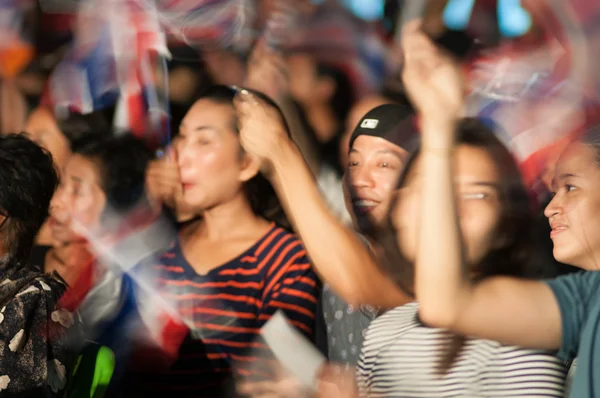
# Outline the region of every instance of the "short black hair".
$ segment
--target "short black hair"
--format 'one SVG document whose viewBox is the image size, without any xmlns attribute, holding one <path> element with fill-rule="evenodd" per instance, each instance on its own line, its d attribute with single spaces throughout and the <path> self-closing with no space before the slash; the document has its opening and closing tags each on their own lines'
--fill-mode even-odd
<svg viewBox="0 0 600 398">
<path fill-rule="evenodd" d="M 112 135 L 112 128 L 109 119 L 109 110 L 104 110 L 100 111 L 96 111 L 88 114 L 83 114 L 70 111 L 62 117 L 58 115 L 55 116 L 59 129 L 72 146 L 79 140 L 90 135 Z"/>
<path fill-rule="evenodd" d="M 93 135 L 81 138 L 73 144 L 73 153 L 80 155 L 94 162 L 99 170 L 101 187 L 107 198 L 107 203 L 118 212 L 127 212 L 145 200 L 145 174 L 148 164 L 152 158 L 152 153 L 142 140 L 128 133 L 117 136 L 101 136 Z"/>
<path fill-rule="evenodd" d="M 25 262 L 28 258 L 37 233 L 48 216 L 50 202 L 58 183 L 58 176 L 54 166 L 52 157 L 49 152 L 32 141 L 23 134 L 8 134 L 0 137 L 0 209 L 7 219 L 0 233 L 4 247 L 8 252 L 12 259 L 18 262 Z"/>
</svg>

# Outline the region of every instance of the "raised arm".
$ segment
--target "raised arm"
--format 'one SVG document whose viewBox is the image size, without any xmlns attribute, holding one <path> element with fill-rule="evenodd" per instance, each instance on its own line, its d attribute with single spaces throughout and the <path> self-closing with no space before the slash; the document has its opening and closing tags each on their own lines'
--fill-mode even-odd
<svg viewBox="0 0 600 398">
<path fill-rule="evenodd" d="M 416 266 L 416 292 L 422 320 L 432 326 L 451 329 L 460 333 L 535 348 L 556 349 L 561 344 L 561 320 L 559 307 L 550 288 L 545 283 L 524 281 L 508 278 L 493 278 L 476 285 L 471 282 L 465 268 L 453 179 L 455 136 L 455 127 L 461 113 L 463 98 L 462 77 L 459 69 L 450 59 L 439 52 L 431 41 L 421 32 L 418 23 L 407 25 L 403 40 L 405 55 L 404 83 L 412 102 L 420 114 L 422 125 L 421 182 L 420 235 Z"/>
<path fill-rule="evenodd" d="M 258 42 L 253 50 L 248 62 L 245 87 L 259 91 L 267 95 L 277 103 L 283 114 L 290 130 L 290 134 L 303 156 L 312 173 L 318 175 L 321 164 L 318 148 L 309 135 L 301 119 L 299 112 L 290 95 L 288 69 L 286 62 L 281 53 L 268 47 L 264 39 Z"/>
<path fill-rule="evenodd" d="M 378 266 L 370 251 L 355 233 L 340 223 L 330 211 L 317 186 L 299 150 L 287 135 L 277 112 L 252 95 L 241 95 L 236 103 L 241 125 L 240 135 L 242 144 L 246 151 L 260 159 L 270 178 L 289 218 L 304 244 L 315 270 L 339 294 L 349 303 L 358 304 L 366 303 L 382 307 L 391 308 L 412 300 L 402 292 Z"/>
</svg>

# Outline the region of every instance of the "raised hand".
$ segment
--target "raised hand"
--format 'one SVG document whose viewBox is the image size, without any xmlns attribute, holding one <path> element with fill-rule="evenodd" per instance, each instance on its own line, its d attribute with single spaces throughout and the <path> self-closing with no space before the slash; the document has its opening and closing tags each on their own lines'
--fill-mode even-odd
<svg viewBox="0 0 600 398">
<path fill-rule="evenodd" d="M 289 93 L 289 86 L 287 65 L 280 52 L 270 49 L 264 39 L 259 41 L 252 52 L 248 62 L 245 82 L 244 83 L 245 87 L 262 92 L 277 102 L 281 101 Z"/>
<path fill-rule="evenodd" d="M 182 186 L 174 150 L 169 148 L 168 155 L 150 162 L 146 172 L 146 190 L 151 203 L 156 206 L 164 205 L 174 210 L 178 201 L 182 194 Z"/>
<path fill-rule="evenodd" d="M 247 90 L 241 89 L 235 99 L 234 103 L 238 118 L 238 125 L 240 133 L 240 141 L 242 146 L 247 153 L 258 158 L 261 162 L 261 169 L 264 173 L 270 171 L 272 164 L 281 153 L 281 148 L 291 142 L 284 122 L 281 115 L 277 110 L 260 98 Z"/>
<path fill-rule="evenodd" d="M 402 78 L 407 93 L 413 105 L 421 116 L 429 121 L 433 120 L 444 123 L 453 122 L 461 115 L 465 91 L 462 73 L 457 64 L 448 54 L 444 54 L 422 31 L 420 27 L 420 21 L 414 21 L 407 24 L 402 34 L 402 45 L 404 53 L 404 66 Z"/>
</svg>

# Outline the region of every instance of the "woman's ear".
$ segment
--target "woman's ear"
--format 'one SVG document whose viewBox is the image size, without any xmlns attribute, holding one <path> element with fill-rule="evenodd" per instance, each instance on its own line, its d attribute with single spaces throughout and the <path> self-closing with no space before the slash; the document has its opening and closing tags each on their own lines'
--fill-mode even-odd
<svg viewBox="0 0 600 398">
<path fill-rule="evenodd" d="M 246 182 L 251 180 L 253 178 L 260 172 L 262 163 L 259 158 L 256 157 L 244 152 L 242 155 L 241 163 L 241 168 L 239 176 L 239 180 L 242 182 Z"/>
</svg>

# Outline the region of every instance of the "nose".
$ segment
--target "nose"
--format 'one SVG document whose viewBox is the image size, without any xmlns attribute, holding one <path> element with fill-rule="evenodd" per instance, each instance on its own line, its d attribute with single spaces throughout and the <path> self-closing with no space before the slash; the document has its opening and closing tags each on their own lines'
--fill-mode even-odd
<svg viewBox="0 0 600 398">
<path fill-rule="evenodd" d="M 171 152 L 171 156 L 173 156 L 173 159 L 181 172 L 182 168 L 189 167 L 193 158 L 192 154 L 190 152 L 187 147 L 181 139 L 175 143 Z"/>
<path fill-rule="evenodd" d="M 359 165 L 351 169 L 350 176 L 350 183 L 352 187 L 357 188 L 374 188 L 375 184 L 373 176 L 369 167 L 366 167 Z"/>
<path fill-rule="evenodd" d="M 560 194 L 556 194 L 549 203 L 544 210 L 544 215 L 549 219 L 557 215 L 562 214 L 563 210 L 562 195 Z"/>
<path fill-rule="evenodd" d="M 65 195 L 64 190 L 61 184 L 59 184 L 51 200 L 49 210 L 50 214 L 55 211 L 63 209 L 65 205 Z"/>
</svg>

